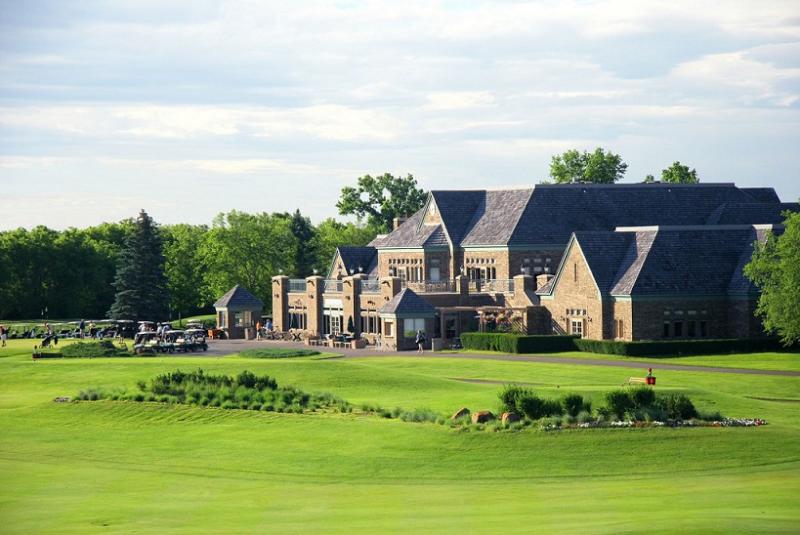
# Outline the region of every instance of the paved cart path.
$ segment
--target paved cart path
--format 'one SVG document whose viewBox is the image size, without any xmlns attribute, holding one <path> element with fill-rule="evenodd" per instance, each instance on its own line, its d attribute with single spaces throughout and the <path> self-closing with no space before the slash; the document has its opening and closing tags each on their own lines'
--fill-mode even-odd
<svg viewBox="0 0 800 535">
<path fill-rule="evenodd" d="M 383 351 L 372 349 L 344 349 L 338 348 L 330 352 L 342 355 L 343 358 L 372 358 L 399 357 L 427 359 L 446 359 L 451 358 L 530 362 L 554 364 L 566 364 L 578 366 L 598 366 L 641 369 L 648 369 L 693 372 L 739 374 L 794 377 L 800 377 L 800 371 L 780 370 L 770 370 L 693 365 L 671 364 L 665 359 L 657 361 L 621 360 L 610 360 L 586 358 L 562 357 L 551 355 L 519 355 L 488 353 L 450 353 L 426 352 L 421 355 L 413 351 Z M 265 347 L 310 349 L 302 343 L 275 341 L 252 341 L 238 340 L 218 341 L 211 341 L 207 356 L 222 356 L 253 348 Z M 321 351 L 329 349 L 312 347 Z"/>
</svg>

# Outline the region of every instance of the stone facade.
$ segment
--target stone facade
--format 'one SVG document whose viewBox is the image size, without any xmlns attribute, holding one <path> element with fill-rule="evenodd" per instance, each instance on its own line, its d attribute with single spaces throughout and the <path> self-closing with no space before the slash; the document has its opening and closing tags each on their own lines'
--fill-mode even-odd
<svg viewBox="0 0 800 535">
<path fill-rule="evenodd" d="M 561 331 L 570 334 L 579 334 L 588 338 L 599 339 L 606 338 L 604 326 L 604 307 L 593 277 L 584 259 L 579 246 L 575 244 L 567 254 L 561 274 L 557 279 L 553 295 L 541 298 L 541 303 L 550 313 L 553 321 L 559 326 Z"/>
</svg>

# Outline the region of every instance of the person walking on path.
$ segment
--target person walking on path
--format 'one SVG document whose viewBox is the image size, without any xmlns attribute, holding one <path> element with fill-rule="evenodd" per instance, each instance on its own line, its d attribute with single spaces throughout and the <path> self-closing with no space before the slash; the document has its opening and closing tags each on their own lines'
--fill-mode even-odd
<svg viewBox="0 0 800 535">
<path fill-rule="evenodd" d="M 426 340 L 425 334 L 424 334 L 422 330 L 418 330 L 416 335 L 415 342 L 417 344 L 418 348 L 418 353 L 423 354 L 424 350 L 423 346 Z"/>
<path fill-rule="evenodd" d="M 8 330 L 4 325 L 0 325 L 0 340 L 1 344 L 0 347 L 6 347 L 7 344 Z"/>
<path fill-rule="evenodd" d="M 256 340 L 262 340 L 262 325 L 260 321 L 256 321 L 256 332 L 257 332 L 256 336 Z"/>
</svg>

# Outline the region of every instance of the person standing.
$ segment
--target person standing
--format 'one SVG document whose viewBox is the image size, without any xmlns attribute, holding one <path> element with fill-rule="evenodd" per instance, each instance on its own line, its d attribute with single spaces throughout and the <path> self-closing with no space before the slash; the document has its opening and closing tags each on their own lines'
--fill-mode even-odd
<svg viewBox="0 0 800 535">
<path fill-rule="evenodd" d="M 422 330 L 418 330 L 416 336 L 415 341 L 418 347 L 418 353 L 421 353 L 420 354 L 424 352 L 424 347 L 423 347 L 426 340 L 425 334 Z"/>
<path fill-rule="evenodd" d="M 256 340 L 262 340 L 262 325 L 260 321 L 260 320 L 256 322 L 256 332 L 257 332 L 256 336 Z"/>
<path fill-rule="evenodd" d="M 82 339 L 84 338 L 85 327 L 85 323 L 84 319 L 81 319 L 79 325 L 79 338 Z"/>
<path fill-rule="evenodd" d="M 1 343 L 0 347 L 6 347 L 7 343 L 8 332 L 7 328 L 3 325 L 0 325 L 0 343 Z"/>
</svg>

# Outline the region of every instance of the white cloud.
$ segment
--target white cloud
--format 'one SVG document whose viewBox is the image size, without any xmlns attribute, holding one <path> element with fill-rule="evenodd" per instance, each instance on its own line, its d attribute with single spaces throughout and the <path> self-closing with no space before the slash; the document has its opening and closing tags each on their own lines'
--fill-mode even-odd
<svg viewBox="0 0 800 535">
<path fill-rule="evenodd" d="M 475 91 L 471 92 L 438 92 L 427 95 L 426 109 L 437 110 L 450 110 L 490 105 L 495 101 L 494 97 L 487 91 Z"/>
</svg>

